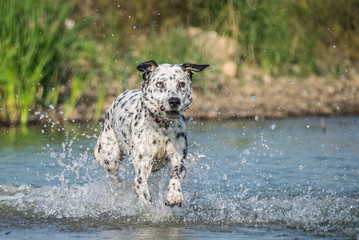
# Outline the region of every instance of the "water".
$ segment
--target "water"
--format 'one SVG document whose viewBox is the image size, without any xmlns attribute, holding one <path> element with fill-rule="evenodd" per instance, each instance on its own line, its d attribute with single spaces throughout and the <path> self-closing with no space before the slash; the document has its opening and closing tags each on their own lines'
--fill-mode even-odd
<svg viewBox="0 0 359 240">
<path fill-rule="evenodd" d="M 190 148 L 187 167 L 188 173 L 183 186 L 185 205 L 183 209 L 163 206 L 169 177 L 169 167 L 152 175 L 150 179 L 150 189 L 154 203 L 148 207 L 138 201 L 133 185 L 132 167 L 128 160 L 121 166 L 120 173 L 123 183 L 116 184 L 106 177 L 102 169 L 94 162 L 92 150 L 100 130 L 99 125 L 74 124 L 63 127 L 51 122 L 41 127 L 31 127 L 26 130 L 0 128 L 0 239 L 73 239 L 227 239 L 359 239 L 359 117 L 327 118 L 324 133 L 321 118 L 256 121 L 190 122 L 188 126 Z"/>
</svg>

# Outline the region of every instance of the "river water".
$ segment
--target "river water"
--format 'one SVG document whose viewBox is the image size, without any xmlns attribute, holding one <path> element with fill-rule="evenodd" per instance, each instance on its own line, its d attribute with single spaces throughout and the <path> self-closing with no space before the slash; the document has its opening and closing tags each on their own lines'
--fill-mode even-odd
<svg viewBox="0 0 359 240">
<path fill-rule="evenodd" d="M 278 120 L 255 120 L 203 122 L 188 121 L 189 154 L 187 167 L 188 173 L 182 187 L 185 200 L 184 208 L 172 208 L 164 206 L 166 190 L 169 179 L 169 167 L 150 176 L 150 190 L 153 201 L 153 206 L 143 205 L 137 198 L 133 185 L 133 169 L 128 159 L 120 167 L 121 185 L 106 178 L 103 171 L 94 161 L 92 150 L 101 127 L 97 125 L 75 123 L 62 126 L 49 120 L 47 124 L 26 129 L 0 128 L 0 239 L 193 239 L 359 239 L 359 117 L 340 118 L 309 118 Z"/>
</svg>

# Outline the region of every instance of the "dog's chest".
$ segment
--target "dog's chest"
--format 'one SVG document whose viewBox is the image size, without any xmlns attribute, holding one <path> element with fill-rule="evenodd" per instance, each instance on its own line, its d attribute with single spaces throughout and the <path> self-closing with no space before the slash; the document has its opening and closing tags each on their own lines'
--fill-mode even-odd
<svg viewBox="0 0 359 240">
<path fill-rule="evenodd" d="M 156 171 L 164 167 L 168 162 L 166 155 L 167 154 L 166 149 L 166 140 L 162 139 L 158 139 L 153 141 L 156 141 L 156 144 L 153 150 L 154 150 L 153 165 L 153 171 Z"/>
<path fill-rule="evenodd" d="M 167 147 L 169 143 L 173 143 L 175 141 L 174 134 L 178 130 L 176 126 L 178 125 L 177 121 L 175 121 L 176 124 L 169 126 L 166 128 L 162 128 L 151 131 L 147 135 L 150 139 L 149 145 L 151 145 L 151 153 L 152 157 L 153 171 L 159 170 L 160 169 L 164 167 L 168 163 L 170 158 L 171 158 L 171 154 L 173 154 L 173 149 Z"/>
</svg>

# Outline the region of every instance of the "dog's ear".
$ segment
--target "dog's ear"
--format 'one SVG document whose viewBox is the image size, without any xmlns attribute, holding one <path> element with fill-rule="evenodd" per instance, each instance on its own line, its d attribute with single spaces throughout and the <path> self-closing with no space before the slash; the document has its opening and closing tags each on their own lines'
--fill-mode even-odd
<svg viewBox="0 0 359 240">
<path fill-rule="evenodd" d="M 201 71 L 210 65 L 205 64 L 205 65 L 196 64 L 188 63 L 184 63 L 182 64 L 181 65 L 184 71 L 188 72 L 192 72 L 192 71 L 196 72 L 200 72 Z"/>
<path fill-rule="evenodd" d="M 147 61 L 138 65 L 137 68 L 140 72 L 145 72 L 143 73 L 147 74 L 155 70 L 158 66 L 158 64 L 153 60 L 149 60 L 151 61 Z"/>
</svg>

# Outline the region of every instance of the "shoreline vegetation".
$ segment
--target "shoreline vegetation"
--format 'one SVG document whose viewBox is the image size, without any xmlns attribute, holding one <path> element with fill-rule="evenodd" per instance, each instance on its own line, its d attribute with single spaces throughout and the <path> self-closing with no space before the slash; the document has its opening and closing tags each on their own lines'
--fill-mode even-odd
<svg viewBox="0 0 359 240">
<path fill-rule="evenodd" d="M 123 1 L 108 1 L 104 2 L 44 0 L 35 1 L 4 0 L 0 11 L 0 126 L 23 125 L 48 121 L 100 121 L 116 96 L 127 89 L 141 88 L 141 77 L 135 67 L 141 62 L 153 59 L 160 63 L 173 63 L 190 62 L 211 65 L 203 74 L 193 75 L 194 101 L 185 115 L 197 119 L 209 119 L 280 118 L 310 116 L 338 116 L 359 114 L 359 25 L 359 2 L 353 0 L 343 1 L 244 1 L 228 0 L 219 2 L 215 1 L 190 0 L 169 2 L 152 0 L 131 2 Z"/>
</svg>

